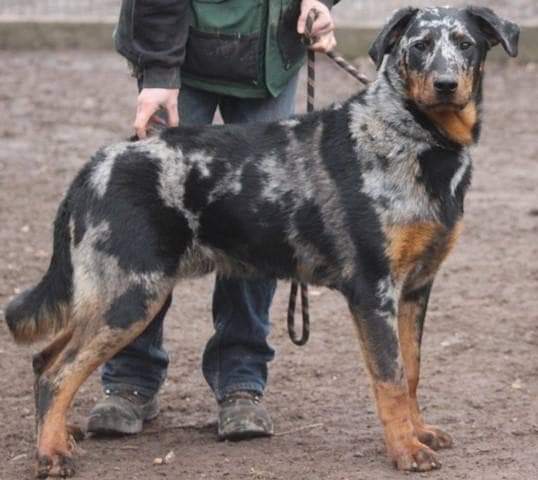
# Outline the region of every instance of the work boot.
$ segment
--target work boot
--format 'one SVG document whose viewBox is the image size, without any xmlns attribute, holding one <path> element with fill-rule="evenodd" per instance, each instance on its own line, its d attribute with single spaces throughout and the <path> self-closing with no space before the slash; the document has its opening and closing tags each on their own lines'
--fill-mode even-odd
<svg viewBox="0 0 538 480">
<path fill-rule="evenodd" d="M 237 391 L 227 395 L 219 404 L 218 425 L 218 436 L 219 440 L 230 440 L 235 441 L 258 437 L 271 436 L 273 433 L 273 425 L 269 414 L 261 402 L 263 397 L 256 392 L 248 391 Z"/>
<path fill-rule="evenodd" d="M 142 431 L 144 422 L 154 419 L 159 413 L 159 406 L 156 396 L 149 398 L 144 397 L 136 391 L 117 391 L 105 390 L 105 397 L 96 404 L 90 413 L 88 420 L 87 431 L 98 435 L 136 434 Z"/>
</svg>

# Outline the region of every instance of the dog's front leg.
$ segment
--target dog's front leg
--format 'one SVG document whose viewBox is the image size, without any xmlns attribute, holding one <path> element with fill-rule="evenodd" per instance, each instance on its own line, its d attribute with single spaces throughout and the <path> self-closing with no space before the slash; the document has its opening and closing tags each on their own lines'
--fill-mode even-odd
<svg viewBox="0 0 538 480">
<path fill-rule="evenodd" d="M 398 337 L 396 292 L 390 280 L 380 281 L 375 291 L 369 292 L 363 290 L 350 298 L 350 308 L 357 328 L 368 370 L 370 374 L 379 417 L 384 429 L 385 441 L 389 456 L 399 470 L 426 471 L 441 467 L 436 455 L 428 446 L 419 441 L 415 433 L 411 415 L 411 406 L 407 381 L 404 371 Z"/>
<path fill-rule="evenodd" d="M 435 427 L 427 424 L 423 421 L 417 399 L 417 391 L 420 374 L 420 365 L 422 336 L 427 307 L 432 283 L 428 283 L 427 285 L 417 290 L 403 293 L 399 303 L 398 314 L 398 326 L 400 343 L 409 390 L 411 419 L 417 436 L 419 440 L 434 449 L 447 448 L 451 447 L 453 442 L 450 435 Z"/>
</svg>

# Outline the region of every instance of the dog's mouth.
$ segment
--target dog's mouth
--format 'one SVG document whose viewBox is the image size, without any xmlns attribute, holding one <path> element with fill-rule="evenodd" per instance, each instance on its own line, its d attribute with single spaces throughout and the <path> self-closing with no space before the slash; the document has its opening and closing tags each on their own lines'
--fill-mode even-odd
<svg viewBox="0 0 538 480">
<path fill-rule="evenodd" d="M 422 110 L 426 112 L 458 112 L 462 110 L 467 106 L 468 102 L 460 102 L 449 99 L 443 99 L 432 102 L 417 102 L 418 107 Z"/>
</svg>

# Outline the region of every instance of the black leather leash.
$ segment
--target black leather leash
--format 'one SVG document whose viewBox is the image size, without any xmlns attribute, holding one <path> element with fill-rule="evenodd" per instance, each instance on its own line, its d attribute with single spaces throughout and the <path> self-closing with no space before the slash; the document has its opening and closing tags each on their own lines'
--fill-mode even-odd
<svg viewBox="0 0 538 480">
<path fill-rule="evenodd" d="M 287 320 L 288 333 L 291 340 L 295 345 L 300 346 L 305 345 L 309 339 L 310 331 L 310 322 L 308 292 L 308 285 L 303 282 L 298 282 L 292 279 L 290 291 Z M 315 52 L 312 50 L 308 50 L 307 67 L 307 113 L 314 112 L 315 88 Z M 325 54 L 336 63 L 340 67 L 364 85 L 368 85 L 370 80 L 349 63 L 340 55 L 334 51 L 330 51 Z M 311 36 L 313 24 L 319 15 L 319 11 L 315 9 L 311 9 L 307 16 L 303 41 L 308 45 L 314 43 L 316 39 Z M 301 336 L 298 336 L 295 327 L 295 314 L 297 293 L 299 285 L 301 290 L 301 303 L 303 324 L 302 329 Z"/>
</svg>

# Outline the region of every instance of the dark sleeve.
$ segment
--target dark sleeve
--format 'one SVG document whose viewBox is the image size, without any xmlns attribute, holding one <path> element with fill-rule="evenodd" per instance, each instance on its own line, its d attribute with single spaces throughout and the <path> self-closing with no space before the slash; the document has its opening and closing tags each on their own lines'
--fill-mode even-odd
<svg viewBox="0 0 538 480">
<path fill-rule="evenodd" d="M 123 0 L 120 12 L 120 18 L 115 34 L 115 45 L 117 50 L 132 63 L 138 76 L 142 78 L 142 88 L 179 88 L 181 84 L 180 68 L 184 60 L 190 21 L 190 0 Z"/>
</svg>

